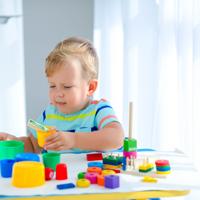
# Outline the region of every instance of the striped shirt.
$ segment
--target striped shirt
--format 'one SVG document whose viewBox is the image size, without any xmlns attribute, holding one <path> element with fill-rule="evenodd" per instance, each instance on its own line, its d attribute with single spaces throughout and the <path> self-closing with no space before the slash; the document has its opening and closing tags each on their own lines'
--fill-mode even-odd
<svg viewBox="0 0 200 200">
<path fill-rule="evenodd" d="M 98 101 L 96 100 L 92 100 L 88 106 L 86 108 L 75 113 L 70 114 L 66 114 L 59 112 L 57 108 L 55 106 L 51 105 L 47 106 L 47 107 L 39 117 L 36 121 L 44 125 L 57 127 L 55 128 L 60 131 L 73 132 L 91 132 L 102 129 L 103 128 L 107 125 L 112 122 L 119 122 L 115 114 L 113 109 L 109 103 L 109 102 L 103 99 L 102 99 Z M 36 133 L 32 130 L 31 129 L 32 134 L 37 138 Z"/>
</svg>

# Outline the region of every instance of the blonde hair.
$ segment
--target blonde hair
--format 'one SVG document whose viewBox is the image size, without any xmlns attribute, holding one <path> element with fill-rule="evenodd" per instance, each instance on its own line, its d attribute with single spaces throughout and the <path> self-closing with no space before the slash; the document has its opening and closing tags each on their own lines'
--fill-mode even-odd
<svg viewBox="0 0 200 200">
<path fill-rule="evenodd" d="M 45 72 L 47 77 L 51 76 L 59 67 L 64 61 L 69 60 L 72 58 L 78 59 L 81 64 L 83 72 L 83 77 L 89 80 L 98 78 L 98 57 L 95 49 L 91 43 L 87 40 L 80 38 L 75 37 L 71 37 L 71 38 L 66 39 L 57 44 L 56 46 L 50 53 L 46 59 L 45 68 Z"/>
</svg>

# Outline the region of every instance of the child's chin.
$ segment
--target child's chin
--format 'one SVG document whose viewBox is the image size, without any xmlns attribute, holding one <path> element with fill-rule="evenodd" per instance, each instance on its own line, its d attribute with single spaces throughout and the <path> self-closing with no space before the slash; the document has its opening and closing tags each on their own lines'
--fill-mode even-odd
<svg viewBox="0 0 200 200">
<path fill-rule="evenodd" d="M 62 109 L 58 108 L 59 112 L 63 113 L 64 114 L 70 114 L 70 112 L 65 109 Z"/>
</svg>

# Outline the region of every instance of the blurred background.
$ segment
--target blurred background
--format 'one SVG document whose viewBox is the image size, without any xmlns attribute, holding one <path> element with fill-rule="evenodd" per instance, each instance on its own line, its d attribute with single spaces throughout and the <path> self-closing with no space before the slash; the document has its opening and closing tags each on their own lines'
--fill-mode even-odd
<svg viewBox="0 0 200 200">
<path fill-rule="evenodd" d="M 76 36 L 87 38 L 93 42 L 100 58 L 100 83 L 96 98 L 106 98 L 111 102 L 128 136 L 128 102 L 133 100 L 134 106 L 133 135 L 137 140 L 140 148 L 151 148 L 161 150 L 177 150 L 185 152 L 193 161 L 196 167 L 200 166 L 200 159 L 199 155 L 200 149 L 200 68 L 200 1 L 196 0 L 65 0 L 0 0 L 0 96 L 0 130 L 20 136 L 26 134 L 26 123 L 29 118 L 36 119 L 48 103 L 48 90 L 47 83 L 44 73 L 44 61 L 48 54 L 57 43 L 67 37 Z"/>
</svg>

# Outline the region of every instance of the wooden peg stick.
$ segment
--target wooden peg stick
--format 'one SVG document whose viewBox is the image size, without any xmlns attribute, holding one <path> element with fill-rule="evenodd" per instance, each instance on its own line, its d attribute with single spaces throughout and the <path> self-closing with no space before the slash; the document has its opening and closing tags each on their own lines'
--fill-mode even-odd
<svg viewBox="0 0 200 200">
<path fill-rule="evenodd" d="M 129 139 L 132 139 L 133 137 L 132 133 L 133 135 L 132 131 L 133 132 L 132 128 L 133 129 L 132 125 L 133 121 L 133 102 L 129 102 Z"/>
</svg>

